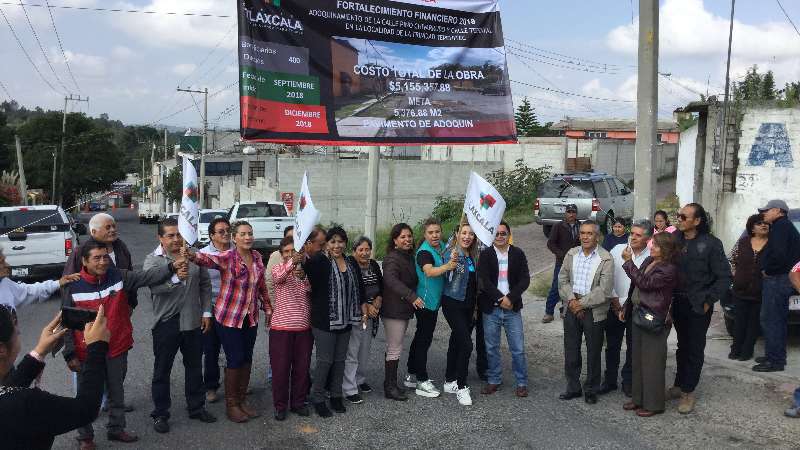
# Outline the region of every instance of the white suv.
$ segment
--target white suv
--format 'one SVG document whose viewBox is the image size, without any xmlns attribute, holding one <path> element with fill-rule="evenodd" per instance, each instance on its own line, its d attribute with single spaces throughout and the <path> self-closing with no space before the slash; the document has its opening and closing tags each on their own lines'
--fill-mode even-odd
<svg viewBox="0 0 800 450">
<path fill-rule="evenodd" d="M 77 236 L 65 212 L 57 205 L 43 205 L 39 206 L 0 207 L 0 244 L 7 262 L 11 267 L 11 279 L 27 279 L 60 278 L 68 257 L 77 246 Z"/>
</svg>

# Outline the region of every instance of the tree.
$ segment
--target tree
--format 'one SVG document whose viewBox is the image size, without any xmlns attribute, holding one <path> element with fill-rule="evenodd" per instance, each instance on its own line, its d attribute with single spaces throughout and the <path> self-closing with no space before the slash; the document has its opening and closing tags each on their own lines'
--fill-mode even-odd
<svg viewBox="0 0 800 450">
<path fill-rule="evenodd" d="M 63 186 L 63 197 L 66 204 L 71 204 L 79 195 L 108 190 L 113 182 L 123 179 L 125 175 L 123 168 L 124 155 L 114 143 L 112 132 L 95 125 L 94 121 L 81 113 L 72 113 L 67 116 L 67 139 L 64 151 Z M 53 163 L 53 153 L 60 148 L 61 139 L 62 113 L 57 111 L 51 111 L 37 115 L 16 129 L 24 146 L 24 161 L 28 186 L 51 190 Z"/>
<path fill-rule="evenodd" d="M 515 115 L 515 122 L 518 136 L 528 137 L 538 135 L 536 134 L 541 127 L 536 116 L 535 111 L 527 97 L 525 97 L 517 108 Z"/>
<path fill-rule="evenodd" d="M 182 166 L 176 166 L 165 176 L 163 190 L 168 202 L 172 202 L 180 200 L 182 196 L 182 186 L 183 182 L 182 175 Z"/>
<path fill-rule="evenodd" d="M 761 81 L 759 99 L 764 100 L 774 100 L 776 97 L 775 86 L 775 82 L 773 73 L 770 69 L 763 77 Z"/>
</svg>

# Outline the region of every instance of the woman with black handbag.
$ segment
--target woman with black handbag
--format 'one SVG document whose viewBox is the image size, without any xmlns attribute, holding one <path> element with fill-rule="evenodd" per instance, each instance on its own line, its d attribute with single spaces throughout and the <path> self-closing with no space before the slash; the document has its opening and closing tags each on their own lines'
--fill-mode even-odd
<svg viewBox="0 0 800 450">
<path fill-rule="evenodd" d="M 631 410 L 641 417 L 650 417 L 665 411 L 665 374 L 667 351 L 667 340 L 671 325 L 669 314 L 673 292 L 678 280 L 678 269 L 673 261 L 677 251 L 676 241 L 670 233 L 659 233 L 653 237 L 650 255 L 638 269 L 632 261 L 630 247 L 621 254 L 625 261 L 623 268 L 631 280 L 628 311 L 633 322 L 632 331 L 632 370 L 633 374 L 632 399 L 622 407 L 626 410 Z"/>
</svg>

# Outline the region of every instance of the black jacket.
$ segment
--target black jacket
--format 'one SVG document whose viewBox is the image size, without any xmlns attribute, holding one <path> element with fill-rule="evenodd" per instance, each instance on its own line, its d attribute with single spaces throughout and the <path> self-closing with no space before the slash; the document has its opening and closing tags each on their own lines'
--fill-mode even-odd
<svg viewBox="0 0 800 450">
<path fill-rule="evenodd" d="M 303 267 L 311 286 L 311 321 L 312 327 L 326 331 L 330 331 L 330 298 L 329 294 L 330 286 L 330 277 L 331 261 L 323 252 L 319 252 L 304 262 Z M 358 265 L 352 257 L 346 257 L 345 260 L 348 265 L 348 270 L 351 270 L 355 277 L 359 297 L 357 300 L 359 304 L 365 303 L 366 299 L 361 272 Z M 351 328 L 348 325 L 345 329 L 332 331 L 335 332 L 342 332 L 347 331 Z"/>
<path fill-rule="evenodd" d="M 792 268 L 800 259 L 800 234 L 791 222 L 785 216 L 780 218 L 771 224 L 768 241 L 762 253 L 759 258 L 762 269 L 766 275 L 771 276 L 788 274 Z"/>
<path fill-rule="evenodd" d="M 479 290 L 478 300 L 480 311 L 489 314 L 499 305 L 499 300 L 504 296 L 497 288 L 499 269 L 497 256 L 494 246 L 489 246 L 481 252 L 477 269 Z M 508 275 L 509 289 L 508 297 L 512 303 L 514 312 L 523 308 L 522 296 L 530 284 L 530 277 L 527 260 L 523 251 L 512 245 L 509 249 Z"/>
<path fill-rule="evenodd" d="M 88 359 L 84 366 L 77 397 L 71 398 L 54 395 L 36 388 L 28 387 L 43 369 L 44 365 L 29 355 L 25 357 L 16 370 L 12 386 L 0 387 L 0 436 L 2 436 L 2 448 L 8 450 L 23 450 L 50 449 L 55 437 L 93 422 L 98 414 L 102 397 L 106 367 L 106 354 L 108 350 L 108 344 L 104 342 L 96 342 L 88 346 Z"/>
<path fill-rule="evenodd" d="M 380 313 L 383 318 L 402 320 L 410 320 L 414 315 L 413 303 L 417 297 L 416 290 L 418 279 L 412 254 L 395 249 L 390 251 L 383 260 L 383 299 Z"/>
<path fill-rule="evenodd" d="M 129 270 L 133 270 L 133 261 L 129 250 L 126 245 L 121 239 L 117 238 L 112 244 L 113 249 L 116 262 L 114 266 L 120 269 Z M 80 256 L 83 246 L 90 242 L 96 242 L 91 237 L 77 247 L 68 258 L 63 271 L 63 275 L 67 275 L 80 272 L 82 268 L 82 264 Z M 133 310 L 138 304 L 137 292 L 133 291 L 128 294 L 128 303 Z"/>
<path fill-rule="evenodd" d="M 679 283 L 676 289 L 676 294 L 687 296 L 695 313 L 703 315 L 703 307 L 705 303 L 711 305 L 725 297 L 732 282 L 732 277 L 729 263 L 720 240 L 709 234 L 699 234 L 693 239 L 685 239 L 682 232 L 678 231 L 674 233 L 678 244 L 679 254 L 677 260 L 679 272 Z"/>
<path fill-rule="evenodd" d="M 561 265 L 567 252 L 571 249 L 580 245 L 579 234 L 578 230 L 580 226 L 577 220 L 575 225 L 577 228 L 574 239 L 569 225 L 566 221 L 563 220 L 552 227 L 547 243 L 547 248 L 556 256 L 556 265 Z"/>
</svg>

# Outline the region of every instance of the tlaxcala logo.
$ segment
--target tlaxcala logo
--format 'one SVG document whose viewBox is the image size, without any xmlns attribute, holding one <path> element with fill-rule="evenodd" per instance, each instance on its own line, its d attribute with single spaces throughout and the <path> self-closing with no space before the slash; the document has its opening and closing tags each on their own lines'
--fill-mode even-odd
<svg viewBox="0 0 800 450">
<path fill-rule="evenodd" d="M 489 209 L 493 207 L 496 202 L 496 199 L 490 194 L 481 193 L 480 196 L 480 204 L 483 209 Z"/>
</svg>

